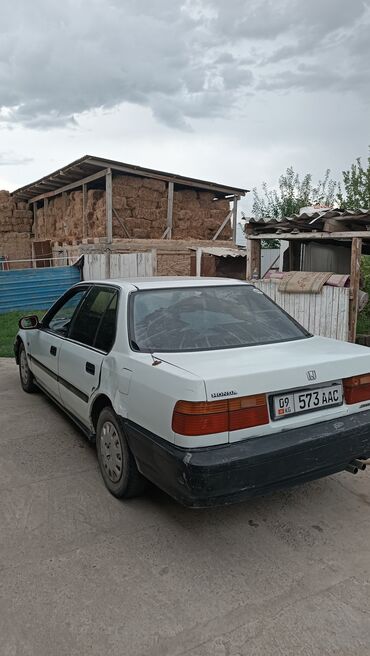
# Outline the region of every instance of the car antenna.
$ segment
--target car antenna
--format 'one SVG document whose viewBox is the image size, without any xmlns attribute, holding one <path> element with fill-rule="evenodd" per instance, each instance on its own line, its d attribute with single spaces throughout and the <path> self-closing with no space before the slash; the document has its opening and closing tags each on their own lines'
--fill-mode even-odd
<svg viewBox="0 0 370 656">
<path fill-rule="evenodd" d="M 163 362 L 157 358 L 152 354 L 154 353 L 150 351 L 150 354 L 152 358 L 153 362 L 152 361 L 152 366 L 157 366 L 161 364 Z"/>
</svg>

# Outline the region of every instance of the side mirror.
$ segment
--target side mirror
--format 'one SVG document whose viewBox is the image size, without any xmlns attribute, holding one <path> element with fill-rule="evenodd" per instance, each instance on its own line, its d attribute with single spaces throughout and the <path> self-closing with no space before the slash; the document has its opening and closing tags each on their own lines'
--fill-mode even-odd
<svg viewBox="0 0 370 656">
<path fill-rule="evenodd" d="M 30 316 L 22 317 L 19 321 L 19 328 L 24 330 L 28 330 L 35 329 L 39 327 L 39 321 L 37 316 L 36 315 L 32 315 Z"/>
</svg>

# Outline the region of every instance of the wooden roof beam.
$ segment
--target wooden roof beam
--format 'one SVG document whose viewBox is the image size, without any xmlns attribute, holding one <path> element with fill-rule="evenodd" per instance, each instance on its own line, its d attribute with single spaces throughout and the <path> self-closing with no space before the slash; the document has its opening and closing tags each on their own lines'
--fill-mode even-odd
<svg viewBox="0 0 370 656">
<path fill-rule="evenodd" d="M 108 169 L 105 169 L 87 177 L 81 179 L 77 181 L 51 191 L 43 193 L 35 197 L 30 198 L 28 202 L 36 202 L 43 199 L 48 198 L 54 197 L 63 193 L 84 185 L 106 176 Z"/>
<path fill-rule="evenodd" d="M 214 183 L 203 183 L 200 181 L 188 179 L 188 180 L 173 174 L 167 176 L 159 173 L 144 170 L 139 167 L 120 165 L 112 162 L 110 165 L 112 172 L 120 172 L 142 177 L 162 180 L 164 181 L 195 188 L 204 189 L 208 191 L 213 191 L 221 193 L 224 196 L 229 196 L 233 197 L 233 193 L 232 188 L 228 187 L 226 188 L 221 185 L 218 185 Z M 106 162 L 98 160 L 86 160 L 86 163 L 96 166 L 106 166 Z M 244 194 L 244 190 L 234 190 L 239 194 Z"/>
</svg>

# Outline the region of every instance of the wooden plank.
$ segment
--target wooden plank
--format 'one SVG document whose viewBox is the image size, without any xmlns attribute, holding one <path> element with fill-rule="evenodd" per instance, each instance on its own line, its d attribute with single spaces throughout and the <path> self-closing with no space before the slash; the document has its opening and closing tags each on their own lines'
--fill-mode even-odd
<svg viewBox="0 0 370 656">
<path fill-rule="evenodd" d="M 341 289 L 341 304 L 339 318 L 339 328 L 340 326 L 339 338 L 343 340 L 348 340 L 349 315 L 349 289 Z"/>
<path fill-rule="evenodd" d="M 137 277 L 138 275 L 138 254 L 136 253 L 128 253 L 130 254 L 125 254 L 127 255 L 128 269 L 128 277 L 132 278 L 133 277 Z"/>
<path fill-rule="evenodd" d="M 116 210 L 113 207 L 113 213 L 118 221 L 124 232 L 129 239 L 131 238 L 129 233 L 122 219 L 118 214 Z"/>
<path fill-rule="evenodd" d="M 151 262 L 151 273 L 148 275 L 156 276 L 157 274 L 157 249 L 152 249 L 151 254 L 152 255 Z"/>
<path fill-rule="evenodd" d="M 247 273 L 247 280 L 251 280 L 253 278 L 253 274 L 256 272 L 258 280 L 260 278 L 261 272 L 261 245 L 259 241 L 253 241 L 248 238 L 247 241 L 247 267 L 246 265 Z"/>
<path fill-rule="evenodd" d="M 53 191 L 42 193 L 37 196 L 32 198 L 28 201 L 29 203 L 48 198 L 54 197 L 68 191 L 89 183 L 98 179 L 106 176 L 106 174 L 109 169 L 104 169 L 104 170 L 81 179 L 73 183 L 71 183 Z"/>
<path fill-rule="evenodd" d="M 174 188 L 174 183 L 169 181 L 168 185 L 168 189 L 167 212 L 167 219 L 166 223 L 167 229 L 166 238 L 172 239 L 173 216 L 173 210 Z"/>
<path fill-rule="evenodd" d="M 359 284 L 360 278 L 361 255 L 362 247 L 362 239 L 357 237 L 352 239 L 351 258 L 351 265 L 350 282 L 351 296 L 349 310 L 349 342 L 355 342 L 356 338 L 356 327 L 358 311 Z"/>
<path fill-rule="evenodd" d="M 49 234 L 48 229 L 48 198 L 44 199 L 43 208 L 43 215 L 44 233 L 44 237 L 48 237 Z"/>
<path fill-rule="evenodd" d="M 248 235 L 248 240 L 260 241 L 268 239 L 291 240 L 329 240 L 346 239 L 350 240 L 354 238 L 360 238 L 370 240 L 370 231 L 348 231 L 344 232 L 336 232 L 334 237 L 332 233 L 320 232 L 288 233 L 263 233 L 256 235 Z"/>
<path fill-rule="evenodd" d="M 112 243 L 113 237 L 112 211 L 112 170 L 108 169 L 105 176 L 106 184 L 106 232 L 107 240 L 108 244 Z"/>
<path fill-rule="evenodd" d="M 103 278 L 108 279 L 112 278 L 111 277 L 111 270 L 110 266 L 111 262 L 111 252 L 109 248 L 108 248 L 105 253 L 105 267 L 104 274 Z"/>
<path fill-rule="evenodd" d="M 321 309 L 319 321 L 319 335 L 322 336 L 326 337 L 327 335 L 326 331 L 327 327 L 326 320 L 327 322 L 327 299 L 323 294 L 322 298 Z"/>
<path fill-rule="evenodd" d="M 226 225 L 230 220 L 232 215 L 232 209 L 227 215 L 215 234 L 212 238 L 213 241 L 216 240 L 223 230 Z"/>
<path fill-rule="evenodd" d="M 82 188 L 83 198 L 82 220 L 83 224 L 83 238 L 85 238 L 88 236 L 87 215 L 87 184 L 83 184 Z"/>
<path fill-rule="evenodd" d="M 315 313 L 313 324 L 313 329 L 312 327 L 311 332 L 315 335 L 319 335 L 320 327 L 321 306 L 322 302 L 322 295 L 320 294 L 317 299 L 315 297 L 314 301 Z"/>
<path fill-rule="evenodd" d="M 34 201 L 32 205 L 33 207 L 33 227 L 34 239 L 37 240 L 38 238 L 38 228 L 37 209 L 37 203 L 35 202 Z"/>
<path fill-rule="evenodd" d="M 154 271 L 153 270 L 153 250 L 149 252 L 145 253 L 145 271 L 144 275 L 149 277 L 155 275 Z"/>
<path fill-rule="evenodd" d="M 202 250 L 201 248 L 197 248 L 196 251 L 196 277 L 200 277 L 201 275 L 201 270 L 202 254 Z"/>
<path fill-rule="evenodd" d="M 239 197 L 235 195 L 233 198 L 232 217 L 233 217 L 232 222 L 233 231 L 232 235 L 233 239 L 233 243 L 236 244 L 237 230 L 237 209 Z"/>
</svg>

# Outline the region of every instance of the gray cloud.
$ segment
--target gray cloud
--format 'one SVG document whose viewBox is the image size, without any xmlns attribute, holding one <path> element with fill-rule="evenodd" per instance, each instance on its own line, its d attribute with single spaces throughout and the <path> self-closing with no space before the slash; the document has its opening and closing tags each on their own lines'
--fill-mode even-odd
<svg viewBox="0 0 370 656">
<path fill-rule="evenodd" d="M 3 7 L 0 28 L 0 126 L 19 124 L 32 128 L 43 129 L 76 124 L 79 114 L 98 108 L 110 109 L 125 102 L 149 107 L 158 120 L 179 130 L 190 130 L 193 119 L 229 116 L 235 109 L 239 110 L 251 95 L 268 91 L 300 89 L 308 91 L 329 88 L 367 93 L 366 79 L 369 73 L 369 10 L 361 0 L 274 0 L 181 0 L 63 0 L 14 0 Z"/>
<path fill-rule="evenodd" d="M 27 164 L 33 162 L 33 158 L 25 157 L 18 157 L 12 153 L 8 152 L 0 152 L 0 166 L 9 166 L 22 165 Z"/>
</svg>

